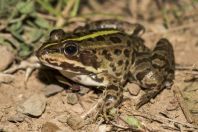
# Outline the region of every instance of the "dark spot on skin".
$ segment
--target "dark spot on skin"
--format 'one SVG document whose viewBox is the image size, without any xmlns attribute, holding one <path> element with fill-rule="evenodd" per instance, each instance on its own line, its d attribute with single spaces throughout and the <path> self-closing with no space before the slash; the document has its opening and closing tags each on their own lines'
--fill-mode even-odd
<svg viewBox="0 0 198 132">
<path fill-rule="evenodd" d="M 125 65 L 128 66 L 129 64 L 129 60 L 126 60 Z"/>
<path fill-rule="evenodd" d="M 128 78 L 128 74 L 125 74 L 123 78 L 125 80 L 129 79 Z"/>
<path fill-rule="evenodd" d="M 124 55 L 127 57 L 131 56 L 130 55 L 130 51 L 127 49 L 124 50 Z"/>
<path fill-rule="evenodd" d="M 127 46 L 130 47 L 131 45 L 131 44 L 130 40 L 127 40 Z"/>
<path fill-rule="evenodd" d="M 115 55 L 119 56 L 122 52 L 120 49 L 115 49 L 114 52 Z"/>
<path fill-rule="evenodd" d="M 99 78 L 96 80 L 100 80 L 98 81 L 102 82 L 104 81 L 104 77 Z"/>
<path fill-rule="evenodd" d="M 87 41 L 94 42 L 94 39 L 92 38 L 88 39 L 87 40 Z"/>
<path fill-rule="evenodd" d="M 122 42 L 120 38 L 118 37 L 112 37 L 114 36 L 110 37 L 110 40 L 114 43 L 121 43 Z"/>
<path fill-rule="evenodd" d="M 105 54 L 105 58 L 110 61 L 113 61 L 113 57 L 112 59 L 111 54 L 107 54 L 106 56 Z"/>
<path fill-rule="evenodd" d="M 114 83 L 117 83 L 117 80 L 113 80 Z"/>
<path fill-rule="evenodd" d="M 108 90 L 112 90 L 110 89 L 117 91 L 120 89 L 118 87 L 114 85 L 110 85 L 109 87 L 108 85 Z M 116 82 L 117 82 L 117 81 L 116 80 Z"/>
<path fill-rule="evenodd" d="M 116 71 L 116 67 L 114 66 L 112 69 L 112 71 L 116 72 L 114 71 Z"/>
<path fill-rule="evenodd" d="M 71 64 L 64 62 L 60 64 L 60 67 L 63 67 L 63 71 L 64 70 L 72 69 L 74 71 L 83 73 L 89 75 L 87 74 L 92 74 L 84 68 L 82 67 L 72 65 L 74 64 Z"/>
<path fill-rule="evenodd" d="M 115 72 L 116 76 L 121 76 L 121 73 L 116 73 Z"/>
<path fill-rule="evenodd" d="M 92 66 L 96 69 L 101 65 L 99 64 L 101 63 L 97 62 L 97 56 L 96 58 L 95 54 L 91 54 L 89 51 L 85 51 L 85 52 L 80 53 L 80 60 L 82 63 L 83 64 L 87 66 Z"/>
<path fill-rule="evenodd" d="M 107 54 L 107 50 L 103 50 L 102 53 L 102 55 L 106 55 Z"/>
<path fill-rule="evenodd" d="M 119 60 L 118 63 L 119 67 L 120 66 L 123 64 L 123 60 Z"/>
<path fill-rule="evenodd" d="M 151 71 L 147 69 L 148 70 L 145 70 L 136 74 L 137 81 L 138 80 L 140 81 L 143 80 L 143 78 Z"/>
<path fill-rule="evenodd" d="M 135 61 L 135 65 L 138 65 L 142 63 L 142 62 L 146 62 L 150 63 L 150 58 L 144 57 L 146 58 L 139 58 L 137 57 Z"/>
<path fill-rule="evenodd" d="M 107 60 L 112 61 L 114 59 L 110 56 L 112 55 L 106 50 L 103 50 L 102 52 L 102 56 L 103 54 Z"/>
<path fill-rule="evenodd" d="M 99 36 L 95 38 L 97 39 L 95 40 L 100 41 L 105 41 L 105 38 L 103 36 Z"/>
<path fill-rule="evenodd" d="M 96 54 L 96 50 L 92 50 L 93 53 Z"/>
<path fill-rule="evenodd" d="M 109 66 L 111 67 L 114 67 L 114 64 L 112 63 L 111 62 Z"/>
<path fill-rule="evenodd" d="M 133 64 L 135 60 L 136 56 L 135 55 L 135 51 L 133 51 L 131 55 L 132 56 L 131 59 L 131 64 Z"/>
<path fill-rule="evenodd" d="M 130 61 L 126 60 L 125 65 L 125 70 L 129 69 L 128 68 L 129 62 Z"/>
</svg>

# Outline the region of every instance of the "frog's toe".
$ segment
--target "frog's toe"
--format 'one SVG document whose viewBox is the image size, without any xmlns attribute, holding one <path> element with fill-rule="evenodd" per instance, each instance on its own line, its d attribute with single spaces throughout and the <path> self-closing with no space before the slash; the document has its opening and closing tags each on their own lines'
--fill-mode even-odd
<svg viewBox="0 0 198 132">
<path fill-rule="evenodd" d="M 140 97 L 139 101 L 136 105 L 136 109 L 138 109 L 142 106 L 147 103 L 159 93 L 159 91 L 150 91 Z"/>
<path fill-rule="evenodd" d="M 101 111 L 102 116 L 105 120 L 106 121 L 112 120 L 115 116 L 116 114 L 116 101 L 110 100 L 108 100 L 104 102 L 103 103 Z"/>
</svg>

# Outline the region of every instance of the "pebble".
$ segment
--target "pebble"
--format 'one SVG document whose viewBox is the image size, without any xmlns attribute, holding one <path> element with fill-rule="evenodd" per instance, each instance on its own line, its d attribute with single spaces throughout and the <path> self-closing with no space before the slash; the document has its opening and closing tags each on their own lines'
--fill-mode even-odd
<svg viewBox="0 0 198 132">
<path fill-rule="evenodd" d="M 7 119 L 9 122 L 17 123 L 18 122 L 23 122 L 25 118 L 25 116 L 21 114 L 17 113 L 17 114 L 12 116 Z"/>
<path fill-rule="evenodd" d="M 59 132 L 57 131 L 60 130 L 60 128 L 55 124 L 50 122 L 46 122 L 46 123 L 42 125 L 41 132 L 57 132 L 55 131 Z"/>
<path fill-rule="evenodd" d="M 40 115 L 44 112 L 46 105 L 46 99 L 44 95 L 42 94 L 35 94 L 31 96 L 25 101 L 25 102 L 18 106 L 17 111 L 22 113 L 28 115 L 36 117 L 42 116 Z"/>
<path fill-rule="evenodd" d="M 131 95 L 136 96 L 138 95 L 141 89 L 137 84 L 131 83 L 130 84 L 126 84 L 128 85 L 126 86 L 128 90 Z"/>
<path fill-rule="evenodd" d="M 69 117 L 68 113 L 67 115 L 62 115 L 57 118 L 58 121 L 62 123 L 67 123 L 67 121 Z"/>
<path fill-rule="evenodd" d="M 83 95 L 89 92 L 90 90 L 91 89 L 83 86 L 82 86 L 81 85 L 80 90 L 78 93 L 82 95 Z"/>
<path fill-rule="evenodd" d="M 74 115 L 72 115 L 68 118 L 67 123 L 73 130 L 75 130 L 79 129 L 85 125 L 84 121 L 80 116 Z"/>
<path fill-rule="evenodd" d="M 74 93 L 68 93 L 67 96 L 67 103 L 73 105 L 78 103 L 78 98 L 76 94 Z"/>
<path fill-rule="evenodd" d="M 15 57 L 14 53 L 10 50 L 9 50 L 7 46 L 4 46 L 0 45 L 0 57 L 1 55 L 0 60 L 0 71 L 3 71 L 4 70 L 14 61 Z"/>
<path fill-rule="evenodd" d="M 9 83 L 13 82 L 14 78 L 14 76 L 12 75 L 0 73 L 0 83 Z"/>
<path fill-rule="evenodd" d="M 48 97 L 49 97 L 58 93 L 64 90 L 64 88 L 58 85 L 52 84 L 48 85 L 47 87 L 45 87 L 43 91 L 45 96 Z"/>
</svg>

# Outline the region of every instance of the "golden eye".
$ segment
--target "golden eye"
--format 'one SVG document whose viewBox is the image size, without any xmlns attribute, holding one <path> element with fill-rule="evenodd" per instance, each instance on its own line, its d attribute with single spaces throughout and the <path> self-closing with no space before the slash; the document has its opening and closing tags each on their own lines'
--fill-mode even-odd
<svg viewBox="0 0 198 132">
<path fill-rule="evenodd" d="M 72 56 L 76 55 L 78 51 L 78 49 L 77 45 L 73 44 L 67 44 L 64 49 L 64 53 L 67 55 Z"/>
</svg>

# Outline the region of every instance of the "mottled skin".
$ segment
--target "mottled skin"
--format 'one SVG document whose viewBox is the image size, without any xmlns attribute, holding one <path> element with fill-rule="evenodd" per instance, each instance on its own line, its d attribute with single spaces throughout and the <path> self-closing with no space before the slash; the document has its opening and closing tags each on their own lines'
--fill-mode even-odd
<svg viewBox="0 0 198 132">
<path fill-rule="evenodd" d="M 142 26 L 138 24 L 131 25 L 133 31 L 130 36 L 124 32 L 126 30 L 120 26 L 126 24 L 124 22 L 109 20 L 95 22 L 76 29 L 73 33 L 66 33 L 61 29 L 52 31 L 49 40 L 44 43 L 37 53 L 37 56 L 41 62 L 43 64 L 56 69 L 59 70 L 62 75 L 76 82 L 89 86 L 93 86 L 104 90 L 102 112 L 106 117 L 111 108 L 118 106 L 122 98 L 122 92 L 124 85 L 128 82 L 132 82 L 138 84 L 141 88 L 147 89 L 147 93 L 141 97 L 137 107 L 138 108 L 149 101 L 150 99 L 155 97 L 161 90 L 172 85 L 172 81 L 174 78 L 174 67 L 175 69 L 173 50 L 172 46 L 167 39 L 161 39 L 153 50 L 148 49 L 144 44 L 144 40 L 139 37 L 139 32 L 143 30 Z M 126 23 L 128 27 L 131 24 Z"/>
</svg>

